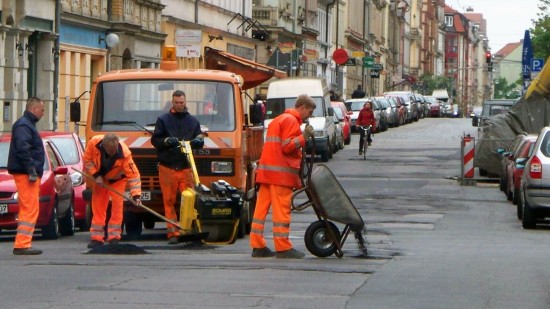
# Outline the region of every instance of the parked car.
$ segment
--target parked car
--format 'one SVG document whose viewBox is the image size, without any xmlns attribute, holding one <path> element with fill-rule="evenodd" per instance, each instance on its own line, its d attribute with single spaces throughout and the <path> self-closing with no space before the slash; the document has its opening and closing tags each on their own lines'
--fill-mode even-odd
<svg viewBox="0 0 550 309">
<path fill-rule="evenodd" d="M 383 96 L 377 96 L 379 97 L 374 97 L 385 111 L 386 117 L 387 127 L 392 127 L 396 126 L 395 119 L 396 119 L 395 114 L 395 110 L 390 103 L 390 99 Z"/>
<path fill-rule="evenodd" d="M 409 123 L 413 121 L 418 121 L 419 117 L 418 112 L 418 106 L 416 101 L 412 92 L 408 91 L 392 91 L 388 92 L 384 92 L 384 96 L 388 95 L 401 97 L 403 99 L 403 103 L 407 108 L 406 122 Z"/>
<path fill-rule="evenodd" d="M 399 112 L 399 108 L 398 101 L 396 97 L 386 96 L 385 97 L 388 101 L 390 105 L 392 110 L 391 114 L 393 118 L 392 122 L 394 127 L 396 127 L 400 125 Z"/>
<path fill-rule="evenodd" d="M 539 135 L 533 134 L 529 134 L 521 145 L 514 160 L 513 164 L 511 164 L 508 170 L 508 184 L 507 186 L 509 194 L 508 195 L 508 199 L 512 201 L 515 206 L 519 204 L 519 195 L 521 180 L 526 162 L 531 154 L 537 139 Z M 518 219 L 522 219 L 522 209 L 518 206 L 517 209 L 517 213 Z"/>
<path fill-rule="evenodd" d="M 483 102 L 481 114 L 477 119 L 473 119 L 473 123 L 483 126 L 490 117 L 500 114 L 506 114 L 510 108 L 516 104 L 518 100 L 514 99 L 493 99 L 491 100 L 486 100 Z"/>
<path fill-rule="evenodd" d="M 343 102 L 331 102 L 335 112 L 335 114 L 339 120 L 342 124 L 342 130 L 344 139 L 344 143 L 345 145 L 349 145 L 351 141 L 351 116 L 352 112 L 349 112 Z"/>
<path fill-rule="evenodd" d="M 500 190 L 504 192 L 508 196 L 507 188 L 508 180 L 508 175 L 507 171 L 509 166 L 514 161 L 516 153 L 519 147 L 526 139 L 527 134 L 525 133 L 523 134 L 518 134 L 510 144 L 505 148 L 498 148 L 496 152 L 500 155 L 501 159 L 501 164 L 499 186 Z"/>
<path fill-rule="evenodd" d="M 535 228 L 538 220 L 550 216 L 550 126 L 542 128 L 532 151 L 531 157 L 527 160 L 521 180 L 518 204 L 519 202 L 522 206 L 522 224 L 523 228 L 528 229 Z"/>
<path fill-rule="evenodd" d="M 373 106 L 373 109 L 376 120 L 376 132 L 380 132 L 385 131 L 388 129 L 388 119 L 387 121 L 388 116 L 386 112 L 386 109 L 382 102 L 377 99 L 374 97 L 375 98 L 370 98 Z"/>
<path fill-rule="evenodd" d="M 417 108 L 418 118 L 421 119 L 426 117 L 427 111 L 427 102 L 422 94 L 414 94 L 415 99 L 417 103 Z"/>
<path fill-rule="evenodd" d="M 86 219 L 86 211 L 90 212 L 92 210 L 86 208 L 87 206 L 82 194 L 86 187 L 84 176 L 79 172 L 73 169 L 74 168 L 80 171 L 84 170 L 83 156 L 84 146 L 76 133 L 60 132 L 44 131 L 40 133 L 43 138 L 46 138 L 52 142 L 59 151 L 66 165 L 69 169 L 74 192 L 74 202 L 73 200 L 74 210 L 75 222 L 82 232 L 89 230 L 89 223 Z"/>
<path fill-rule="evenodd" d="M 432 117 L 441 117 L 441 108 L 440 103 L 435 97 L 431 96 L 425 96 L 426 99 L 429 104 L 429 116 Z"/>
<path fill-rule="evenodd" d="M 44 140 L 45 156 L 44 172 L 41 178 L 39 202 L 40 201 L 38 218 L 36 224 L 36 228 L 40 229 L 44 239 L 55 239 L 62 235 L 73 235 L 75 227 L 73 200 L 73 189 L 70 174 L 57 148 L 49 140 Z M 17 218 L 19 210 L 18 199 L 18 194 L 13 176 L 8 173 L 7 168 L 7 161 L 10 144 L 11 134 L 4 134 L 0 136 L 0 230 L 13 230 L 17 228 L 18 221 Z"/>
<path fill-rule="evenodd" d="M 335 135 L 333 148 L 335 153 L 339 150 L 344 148 L 344 141 L 343 124 L 338 118 L 335 112 L 333 116 L 334 120 L 335 126 Z"/>
<path fill-rule="evenodd" d="M 384 94 L 385 97 L 394 99 L 396 103 L 398 121 L 398 125 L 402 125 L 406 124 L 407 120 L 407 108 L 404 100 L 401 96 L 397 95 L 388 95 Z"/>
</svg>

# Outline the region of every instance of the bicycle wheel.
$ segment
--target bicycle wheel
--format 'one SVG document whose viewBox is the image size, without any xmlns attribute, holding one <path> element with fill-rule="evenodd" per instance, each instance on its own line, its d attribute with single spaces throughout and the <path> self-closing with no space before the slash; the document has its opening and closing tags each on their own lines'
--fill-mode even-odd
<svg viewBox="0 0 550 309">
<path fill-rule="evenodd" d="M 366 159 L 366 155 L 368 147 L 367 134 L 366 132 L 365 135 L 363 146 L 363 157 L 365 161 Z"/>
</svg>

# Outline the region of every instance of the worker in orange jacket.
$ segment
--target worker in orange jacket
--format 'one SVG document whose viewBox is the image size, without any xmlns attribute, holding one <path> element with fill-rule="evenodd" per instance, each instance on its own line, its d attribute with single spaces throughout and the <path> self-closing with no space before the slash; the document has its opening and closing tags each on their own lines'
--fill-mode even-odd
<svg viewBox="0 0 550 309">
<path fill-rule="evenodd" d="M 93 248 L 103 245 L 105 238 L 105 228 L 108 204 L 111 199 L 111 212 L 109 221 L 107 227 L 107 242 L 111 244 L 117 244 L 121 238 L 123 217 L 123 197 L 109 190 L 102 185 L 105 184 L 117 191 L 123 193 L 126 187 L 129 187 L 132 198 L 136 203 L 140 204 L 141 190 L 140 174 L 132 158 L 132 155 L 128 147 L 123 143 L 119 142 L 118 136 L 112 133 L 95 136 L 88 141 L 84 155 L 84 166 L 87 173 L 93 176 L 95 180 L 92 184 L 92 210 L 93 216 L 90 228 L 91 238 L 88 248 Z"/>
<path fill-rule="evenodd" d="M 310 117 L 316 107 L 315 103 L 308 95 L 301 95 L 297 98 L 294 109 L 288 109 L 282 114 L 276 117 L 269 125 L 263 149 L 257 170 L 256 181 L 260 184 L 250 235 L 250 244 L 252 248 L 252 257 L 300 258 L 305 254 L 294 249 L 289 239 L 291 216 L 291 202 L 293 190 L 302 187 L 299 173 L 302 156 L 301 148 L 305 146 L 307 139 L 314 137 L 314 129 L 308 124 L 302 133 L 300 125 Z M 273 236 L 276 254 L 267 247 L 263 234 L 265 222 L 270 206 L 272 206 Z"/>
</svg>

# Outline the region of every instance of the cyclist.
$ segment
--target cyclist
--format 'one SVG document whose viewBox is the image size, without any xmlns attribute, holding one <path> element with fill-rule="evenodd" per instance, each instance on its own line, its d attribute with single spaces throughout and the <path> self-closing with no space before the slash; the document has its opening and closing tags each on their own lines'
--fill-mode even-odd
<svg viewBox="0 0 550 309">
<path fill-rule="evenodd" d="M 362 127 L 371 125 L 372 127 L 367 137 L 368 145 L 370 146 L 372 141 L 370 132 L 375 133 L 376 127 L 376 120 L 372 108 L 372 104 L 371 100 L 367 100 L 362 109 L 359 113 L 358 117 L 356 121 L 356 125 Z M 359 155 L 362 155 L 364 138 L 365 131 L 361 129 L 360 131 L 359 148 Z"/>
</svg>

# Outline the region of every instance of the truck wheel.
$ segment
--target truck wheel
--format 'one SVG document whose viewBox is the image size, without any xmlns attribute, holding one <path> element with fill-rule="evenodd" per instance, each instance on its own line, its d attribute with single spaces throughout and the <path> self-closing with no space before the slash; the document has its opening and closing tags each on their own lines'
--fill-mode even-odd
<svg viewBox="0 0 550 309">
<path fill-rule="evenodd" d="M 311 224 L 307 229 L 304 236 L 305 245 L 309 252 L 318 257 L 327 257 L 335 253 L 337 248 L 328 231 L 325 222 L 321 221 L 316 221 Z M 340 238 L 340 233 L 337 227 L 331 222 L 327 221 L 328 224 L 333 231 L 336 236 Z"/>
<path fill-rule="evenodd" d="M 153 219 L 145 219 L 147 220 L 143 220 L 143 224 L 145 229 L 154 229 L 155 227 L 155 220 Z"/>
<path fill-rule="evenodd" d="M 142 223 L 141 219 L 134 213 L 130 211 L 125 211 L 124 215 L 124 219 L 123 222 L 128 238 L 132 240 L 139 239 L 142 233 L 143 224 Z"/>
</svg>

